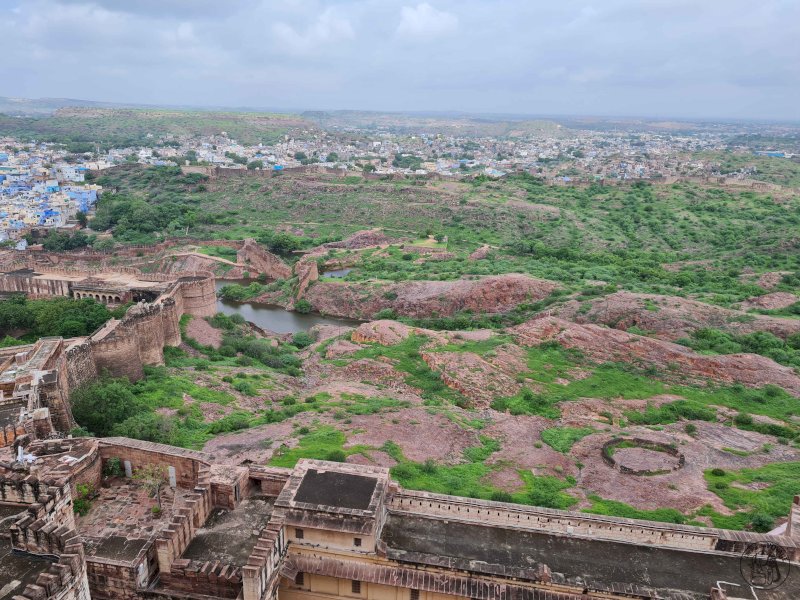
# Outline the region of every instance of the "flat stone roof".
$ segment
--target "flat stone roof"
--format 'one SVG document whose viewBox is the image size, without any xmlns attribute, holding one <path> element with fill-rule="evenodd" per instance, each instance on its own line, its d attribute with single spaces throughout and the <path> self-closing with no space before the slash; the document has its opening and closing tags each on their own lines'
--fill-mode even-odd
<svg viewBox="0 0 800 600">
<path fill-rule="evenodd" d="M 294 497 L 294 501 L 315 505 L 322 505 L 361 510 L 365 510 L 369 507 L 372 496 L 377 484 L 377 478 L 333 471 L 322 471 L 315 469 L 308 469 Z"/>
<path fill-rule="evenodd" d="M 148 539 L 131 539 L 119 536 L 110 536 L 99 540 L 91 540 L 84 538 L 87 555 L 90 557 L 125 563 L 129 563 L 135 560 L 139 554 L 150 542 Z"/>
<path fill-rule="evenodd" d="M 274 499 L 259 496 L 246 499 L 234 510 L 214 509 L 203 527 L 197 530 L 194 537 L 180 558 L 196 561 L 214 561 L 240 567 L 245 565 L 263 529 L 269 521 L 272 511 Z"/>
<path fill-rule="evenodd" d="M 48 570 L 52 563 L 45 559 L 27 554 L 12 552 L 10 540 L 4 537 L 0 537 L 0 600 L 10 600 L 13 596 L 21 594 L 26 585 L 35 582 L 39 574 Z"/>
<path fill-rule="evenodd" d="M 382 537 L 388 547 L 388 558 L 404 562 L 420 563 L 507 576 L 527 577 L 538 564 L 545 564 L 553 571 L 553 580 L 592 589 L 622 592 L 652 593 L 655 597 L 673 600 L 705 599 L 718 580 L 740 584 L 742 593 L 748 589 L 740 571 L 740 556 L 721 553 L 683 550 L 546 534 L 538 532 L 403 515 L 391 514 L 383 528 Z M 759 590 L 759 600 L 795 600 L 800 597 L 800 573 L 791 573 L 784 584 L 773 590 Z"/>
</svg>

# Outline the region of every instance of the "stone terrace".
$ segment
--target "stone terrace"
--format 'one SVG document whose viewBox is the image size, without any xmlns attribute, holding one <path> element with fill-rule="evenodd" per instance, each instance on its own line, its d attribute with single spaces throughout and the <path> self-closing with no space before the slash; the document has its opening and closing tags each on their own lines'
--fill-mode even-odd
<svg viewBox="0 0 800 600">
<path fill-rule="evenodd" d="M 175 490 L 164 485 L 161 491 L 162 512 L 155 516 L 152 508 L 158 505 L 155 498 L 151 498 L 143 487 L 135 482 L 123 479 L 113 479 L 111 487 L 98 489 L 99 496 L 92 501 L 92 507 L 86 515 L 77 519 L 77 530 L 83 537 L 100 540 L 114 536 L 130 539 L 149 539 L 159 533 L 168 523 L 175 511 L 185 505 L 184 499 L 190 492 L 179 488 Z"/>
<path fill-rule="evenodd" d="M 263 529 L 269 521 L 272 511 L 273 500 L 265 497 L 253 497 L 243 501 L 233 510 L 215 509 L 203 527 L 197 530 L 194 538 L 180 558 L 196 561 L 214 561 L 240 567 L 245 565 Z"/>
</svg>

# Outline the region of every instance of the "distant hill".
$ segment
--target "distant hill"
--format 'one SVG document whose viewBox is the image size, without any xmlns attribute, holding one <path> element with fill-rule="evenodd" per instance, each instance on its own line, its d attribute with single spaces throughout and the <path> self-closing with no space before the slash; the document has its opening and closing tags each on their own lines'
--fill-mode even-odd
<svg viewBox="0 0 800 600">
<path fill-rule="evenodd" d="M 65 143 L 74 142 L 97 142 L 116 145 L 135 145 L 141 143 L 150 135 L 157 137 L 167 135 L 179 137 L 219 134 L 224 131 L 231 137 L 245 144 L 272 143 L 281 136 L 293 130 L 311 127 L 312 123 L 295 115 L 281 114 L 186 110 L 171 110 L 155 108 L 110 108 L 98 106 L 55 106 L 60 100 L 39 100 L 41 112 L 38 116 L 12 116 L 0 114 L 0 135 L 9 135 L 22 138 Z M 51 115 L 44 112 L 46 108 L 51 109 Z"/>
<path fill-rule="evenodd" d="M 506 116 L 487 116 L 456 113 L 400 113 L 341 110 L 343 111 L 307 111 L 300 115 L 325 128 L 389 132 L 399 134 L 439 134 L 472 137 L 514 137 L 533 134 L 560 136 L 567 132 L 566 128 L 552 120 L 515 118 Z"/>
<path fill-rule="evenodd" d="M 46 98 L 32 99 L 0 96 L 0 114 L 15 116 L 39 116 L 50 115 L 60 108 L 71 107 L 103 107 L 107 108 L 134 107 L 137 105 L 129 104 L 119 104 L 104 102 L 100 102 L 63 98 Z"/>
</svg>

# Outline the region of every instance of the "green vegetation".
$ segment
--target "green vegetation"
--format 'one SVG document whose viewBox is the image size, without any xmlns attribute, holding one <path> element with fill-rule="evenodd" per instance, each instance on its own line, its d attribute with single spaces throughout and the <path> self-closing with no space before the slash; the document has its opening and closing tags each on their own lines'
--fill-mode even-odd
<svg viewBox="0 0 800 600">
<path fill-rule="evenodd" d="M 423 398 L 430 404 L 441 404 L 447 402 L 463 406 L 467 404 L 466 399 L 457 392 L 443 383 L 439 374 L 431 369 L 422 359 L 419 352 L 420 348 L 426 343 L 427 337 L 412 335 L 401 343 L 393 346 L 372 345 L 355 353 L 354 358 L 374 358 L 383 356 L 394 360 L 396 369 L 408 374 L 406 383 L 421 390 Z"/>
<path fill-rule="evenodd" d="M 622 502 L 604 499 L 596 495 L 589 495 L 588 498 L 591 503 L 591 507 L 582 511 L 588 513 L 634 519 L 640 519 L 657 521 L 670 523 L 683 524 L 687 522 L 688 518 L 678 510 L 669 508 L 663 508 L 652 510 L 646 510 L 638 509 Z"/>
<path fill-rule="evenodd" d="M 99 179 L 104 186 L 120 189 L 121 196 L 160 206 L 177 188 L 181 193 L 168 204 L 185 207 L 172 229 L 162 218 L 155 226 L 164 234 L 183 235 L 187 226 L 191 235 L 232 239 L 255 237 L 273 250 L 284 253 L 336 239 L 360 229 L 382 226 L 392 235 L 409 238 L 430 230 L 448 238 L 447 250 L 455 255 L 450 260 L 422 261 L 405 260 L 403 250 L 393 247 L 384 252 L 364 251 L 349 281 L 453 280 L 467 276 L 519 272 L 564 283 L 569 290 L 581 289 L 597 279 L 630 291 L 682 295 L 693 294 L 706 301 L 729 305 L 764 291 L 749 280 L 740 277 L 745 266 L 756 273 L 781 270 L 800 273 L 800 252 L 778 251 L 800 224 L 800 200 L 794 197 L 779 203 L 767 194 L 686 184 L 655 186 L 641 183 L 620 187 L 553 187 L 527 175 L 514 175 L 499 181 L 447 184 L 462 199 L 457 206 L 437 202 L 440 184 L 337 179 L 326 191 L 308 198 L 297 198 L 294 175 L 256 181 L 241 177 L 221 180 L 214 191 L 201 191 L 177 170 L 131 166 L 111 170 Z M 469 261 L 466 256 L 483 243 L 498 247 L 492 261 Z M 288 223 L 302 226 L 304 236 L 298 237 L 275 229 Z M 781 290 L 799 291 L 800 279 L 782 284 Z M 133 237 L 122 228 L 120 240 Z"/>
<path fill-rule="evenodd" d="M 197 250 L 201 253 L 235 262 L 237 258 L 237 253 L 236 249 L 223 246 L 202 246 Z"/>
<path fill-rule="evenodd" d="M 121 317 L 127 309 L 127 305 L 111 311 L 106 306 L 91 299 L 76 299 L 56 297 L 42 300 L 29 300 L 20 295 L 12 297 L 0 303 L 0 335 L 20 338 L 24 341 L 34 341 L 41 337 L 53 336 L 70 337 L 85 336 L 92 333 L 112 317 Z"/>
<path fill-rule="evenodd" d="M 705 477 L 710 490 L 720 497 L 727 508 L 736 511 L 733 515 L 720 515 L 709 508 L 703 509 L 700 513 L 711 518 L 714 526 L 732 529 L 741 529 L 749 527 L 762 532 L 772 529 L 774 520 L 787 515 L 793 498 L 800 484 L 800 463 L 795 462 L 769 464 L 759 468 L 725 472 L 720 469 L 706 470 Z"/>
<path fill-rule="evenodd" d="M 550 476 L 534 476 L 530 472 L 522 470 L 518 473 L 524 484 L 523 491 L 512 493 L 502 491 L 484 481 L 487 475 L 494 469 L 501 466 L 490 467 L 486 463 L 486 459 L 499 448 L 499 443 L 483 435 L 480 446 L 467 449 L 464 453 L 465 463 L 453 465 L 442 465 L 430 460 L 420 463 L 406 459 L 397 445 L 388 441 L 381 449 L 389 454 L 398 464 L 391 469 L 392 476 L 408 489 L 415 489 L 447 494 L 565 509 L 575 504 L 578 500 L 564 491 L 574 485 L 574 480 L 570 478 L 564 480 Z"/>
<path fill-rule="evenodd" d="M 800 367 L 800 333 L 793 334 L 786 341 L 767 331 L 760 331 L 742 335 L 730 334 L 717 329 L 699 329 L 692 332 L 691 338 L 682 338 L 679 342 L 697 351 L 722 354 L 742 353 L 743 352 L 760 354 L 788 366 Z"/>
<path fill-rule="evenodd" d="M 297 447 L 276 452 L 270 462 L 271 465 L 283 467 L 293 467 L 300 458 L 310 458 L 328 460 L 334 460 L 338 462 L 343 462 L 346 456 L 363 452 L 368 450 L 364 447 L 353 447 L 346 449 L 342 448 L 347 438 L 342 433 L 330 426 L 321 426 L 302 437 Z"/>
<path fill-rule="evenodd" d="M 577 428 L 571 427 L 554 427 L 542 431 L 540 435 L 542 441 L 557 451 L 563 453 L 567 453 L 572 447 L 577 442 L 583 438 L 594 433 L 594 429 L 590 427 Z"/>
</svg>

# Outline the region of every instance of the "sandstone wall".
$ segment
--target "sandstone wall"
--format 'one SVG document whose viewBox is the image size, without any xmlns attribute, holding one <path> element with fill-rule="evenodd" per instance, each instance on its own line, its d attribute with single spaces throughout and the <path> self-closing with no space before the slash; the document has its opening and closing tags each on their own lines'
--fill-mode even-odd
<svg viewBox="0 0 800 600">
<path fill-rule="evenodd" d="M 269 252 L 263 248 L 253 239 L 247 239 L 237 253 L 237 262 L 250 265 L 257 274 L 264 273 L 268 278 L 275 279 L 288 279 L 292 274 L 292 269 L 277 256 Z"/>
<path fill-rule="evenodd" d="M 217 312 L 217 291 L 214 285 L 214 275 L 208 272 L 207 276 L 182 279 L 177 283 L 173 292 L 164 295 L 164 298 L 181 296 L 182 306 L 182 312 L 197 317 L 213 317 Z"/>
<path fill-rule="evenodd" d="M 90 558 L 86 562 L 87 579 L 90 587 L 92 600 L 135 600 L 141 597 L 136 591 L 137 587 L 137 577 L 136 568 L 132 566 L 112 564 L 107 562 L 94 560 Z"/>
<path fill-rule="evenodd" d="M 70 296 L 69 282 L 58 278 L 39 278 L 2 274 L 0 277 L 0 292 L 5 292 L 22 293 L 31 298 L 46 298 L 59 296 L 68 297 Z"/>
<path fill-rule="evenodd" d="M 86 339 L 71 346 L 65 351 L 66 375 L 66 379 L 67 387 L 70 392 L 86 382 L 95 379 L 98 375 L 97 366 L 93 355 L 91 343 Z"/>
<path fill-rule="evenodd" d="M 63 549 L 58 561 L 51 566 L 46 572 L 40 574 L 34 583 L 28 584 L 20 595 L 14 596 L 13 600 L 92 600 L 88 582 L 84 548 L 78 534 L 73 530 L 60 533 Z"/>
<path fill-rule="evenodd" d="M 104 462 L 111 458 L 117 458 L 122 462 L 129 461 L 133 470 L 148 465 L 159 465 L 165 468 L 171 467 L 175 468 L 177 485 L 186 489 L 192 489 L 197 487 L 201 470 L 208 465 L 208 457 L 202 453 L 166 445 L 126 438 L 101 438 L 100 443 L 100 454 Z"/>
</svg>

